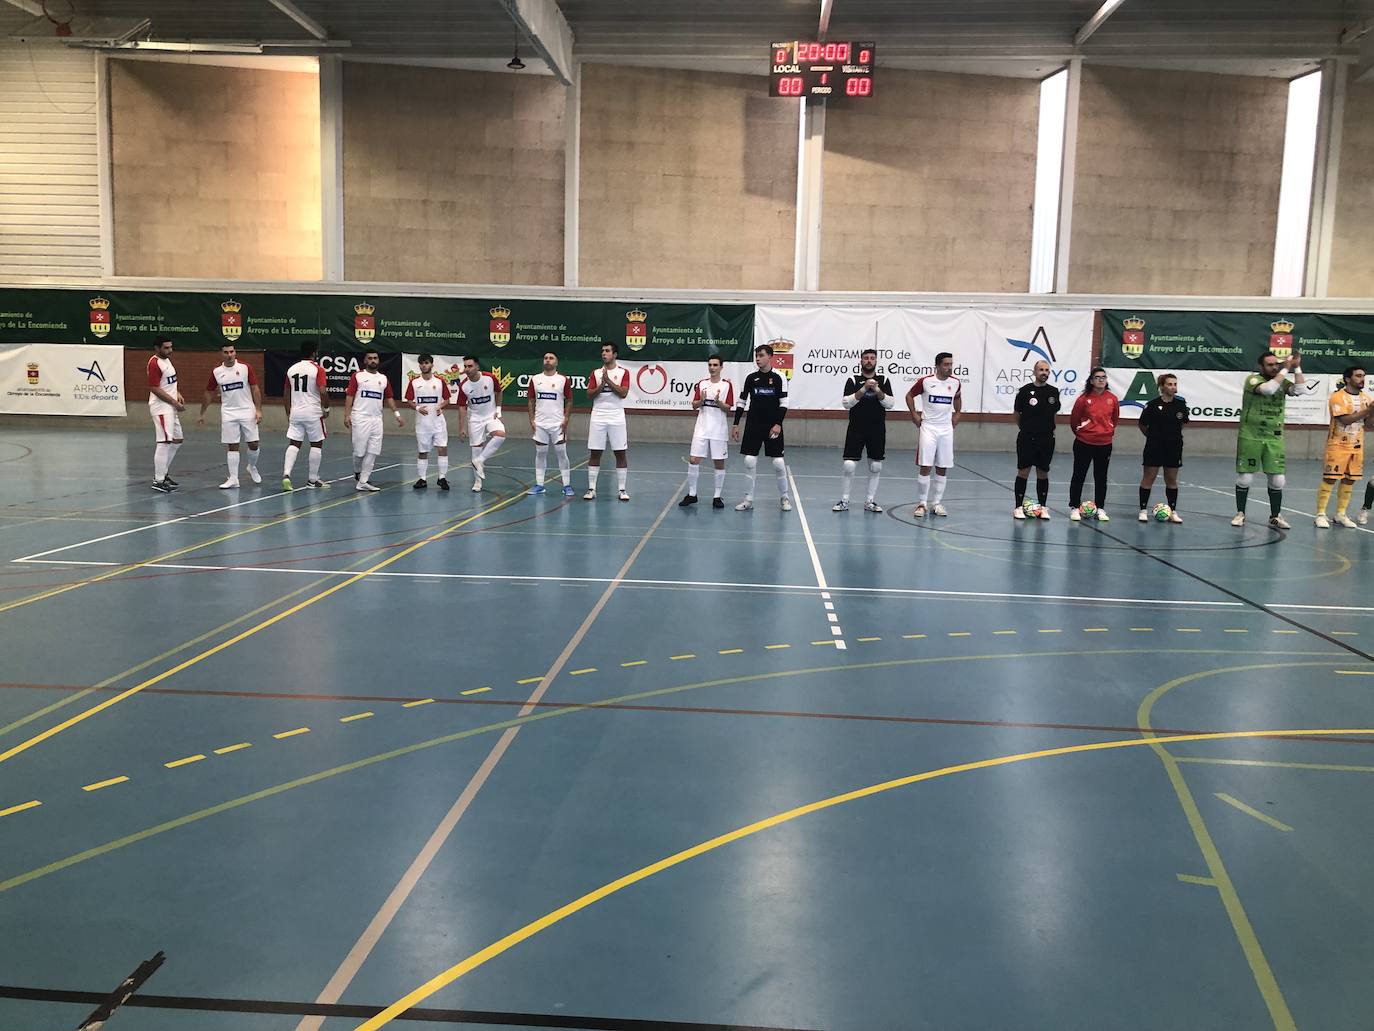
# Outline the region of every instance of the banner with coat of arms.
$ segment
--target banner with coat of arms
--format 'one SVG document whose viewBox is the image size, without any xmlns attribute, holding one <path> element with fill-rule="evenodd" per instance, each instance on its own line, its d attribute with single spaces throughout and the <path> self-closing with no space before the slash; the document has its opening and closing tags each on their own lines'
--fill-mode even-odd
<svg viewBox="0 0 1374 1031">
<path fill-rule="evenodd" d="M 20 345 L 0 345 L 0 413 L 36 415 L 66 415 L 123 417 L 125 413 L 123 348 L 119 346 L 24 344 Z"/>
</svg>

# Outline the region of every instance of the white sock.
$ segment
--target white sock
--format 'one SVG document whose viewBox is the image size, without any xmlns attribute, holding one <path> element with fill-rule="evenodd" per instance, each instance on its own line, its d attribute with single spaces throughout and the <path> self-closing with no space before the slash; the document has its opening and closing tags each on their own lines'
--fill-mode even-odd
<svg viewBox="0 0 1374 1031">
<path fill-rule="evenodd" d="M 616 467 L 617 486 L 620 491 L 625 491 L 627 487 L 628 471 L 628 467 Z"/>
<path fill-rule="evenodd" d="M 714 472 L 714 497 L 718 498 L 721 497 L 726 477 L 726 470 L 717 468 Z"/>
<path fill-rule="evenodd" d="M 240 462 L 240 453 L 237 451 L 226 451 L 229 479 L 235 480 L 238 478 Z"/>
<path fill-rule="evenodd" d="M 933 478 L 933 491 L 931 497 L 932 504 L 940 504 L 944 495 L 947 483 L 947 475 L 936 473 Z"/>
<path fill-rule="evenodd" d="M 535 444 L 534 478 L 536 485 L 543 485 L 547 471 L 548 453 L 548 444 Z"/>
<path fill-rule="evenodd" d="M 481 458 L 483 448 L 480 446 L 471 446 L 471 456 L 474 462 L 475 461 Z"/>
<path fill-rule="evenodd" d="M 417 456 L 417 479 L 426 479 L 428 468 L 428 457 L 421 458 Z"/>
<path fill-rule="evenodd" d="M 779 493 L 781 497 L 787 497 L 789 494 L 789 487 L 785 463 L 782 457 L 773 459 Z"/>
<path fill-rule="evenodd" d="M 291 475 L 300 449 L 299 445 L 293 443 L 288 445 L 286 450 L 283 471 L 283 476 L 288 479 Z"/>
<path fill-rule="evenodd" d="M 449 468 L 449 457 L 445 454 L 438 456 L 437 460 L 438 464 L 438 474 L 440 479 L 446 479 Z"/>
<path fill-rule="evenodd" d="M 883 463 L 879 461 L 870 460 L 869 465 L 869 472 L 867 484 L 867 501 L 876 501 L 878 486 Z"/>
<path fill-rule="evenodd" d="M 587 469 L 588 483 L 588 489 L 593 491 L 597 489 L 597 482 L 600 470 L 599 465 L 588 465 Z"/>
<path fill-rule="evenodd" d="M 308 457 L 308 476 L 310 481 L 315 483 L 319 478 L 319 474 L 323 453 L 322 448 L 310 447 Z"/>
<path fill-rule="evenodd" d="M 856 464 L 856 461 L 846 460 L 843 462 L 842 491 L 841 498 L 845 501 L 849 501 Z"/>
<path fill-rule="evenodd" d="M 744 464 L 746 471 L 746 479 L 747 485 L 744 497 L 747 500 L 752 500 L 755 488 L 757 469 L 757 456 L 744 456 Z"/>
<path fill-rule="evenodd" d="M 370 474 L 374 467 L 377 456 L 375 453 L 368 453 L 362 457 L 359 470 L 360 477 L 360 481 L 365 483 L 369 481 Z"/>
<path fill-rule="evenodd" d="M 569 486 L 571 483 L 571 469 L 566 444 L 556 444 L 554 448 L 560 472 L 561 479 L 564 486 Z"/>
<path fill-rule="evenodd" d="M 480 457 L 484 460 L 490 459 L 501 447 L 504 443 L 506 438 L 502 436 L 498 436 L 492 435 L 486 442 L 481 450 Z"/>
<path fill-rule="evenodd" d="M 249 448 L 247 452 L 246 459 L 247 466 L 251 469 L 256 470 L 260 453 L 260 449 L 253 448 Z"/>
<path fill-rule="evenodd" d="M 168 444 L 159 442 L 155 445 L 154 466 L 154 481 L 160 483 L 165 477 L 169 468 Z"/>
<path fill-rule="evenodd" d="M 174 459 L 177 452 L 182 444 L 173 442 L 166 445 L 167 449 L 166 472 L 169 473 Z"/>
<path fill-rule="evenodd" d="M 918 472 L 917 483 L 918 481 L 917 496 L 917 500 L 918 504 L 925 504 L 929 496 L 931 476 L 927 474 L 922 474 Z"/>
<path fill-rule="evenodd" d="M 699 464 L 689 464 L 687 472 L 687 494 L 693 496 L 697 494 L 698 483 L 700 470 Z"/>
</svg>

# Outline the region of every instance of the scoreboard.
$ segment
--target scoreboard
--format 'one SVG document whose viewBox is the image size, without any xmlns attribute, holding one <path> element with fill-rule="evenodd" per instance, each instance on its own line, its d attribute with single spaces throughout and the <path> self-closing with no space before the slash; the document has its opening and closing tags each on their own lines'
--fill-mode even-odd
<svg viewBox="0 0 1374 1031">
<path fill-rule="evenodd" d="M 770 43 L 770 96 L 823 98 L 836 97 L 872 97 L 874 88 L 873 77 L 876 44 L 869 42 L 831 41 L 823 42 L 791 41 Z"/>
</svg>

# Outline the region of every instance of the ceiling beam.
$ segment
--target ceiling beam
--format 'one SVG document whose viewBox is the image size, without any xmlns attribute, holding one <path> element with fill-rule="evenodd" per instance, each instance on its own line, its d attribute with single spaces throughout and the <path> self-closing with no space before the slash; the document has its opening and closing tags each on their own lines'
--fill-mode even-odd
<svg viewBox="0 0 1374 1031">
<path fill-rule="evenodd" d="M 1125 0 L 1105 0 L 1092 16 L 1075 34 L 1073 42 L 1076 47 L 1081 46 L 1102 26 L 1121 5 Z"/>
<path fill-rule="evenodd" d="M 527 37 L 555 77 L 569 87 L 574 82 L 573 32 L 555 0 L 499 0 L 516 25 Z"/>
<path fill-rule="evenodd" d="M 317 39 L 322 40 L 328 39 L 328 30 L 317 21 L 304 12 L 290 0 L 267 0 L 270 4 L 284 14 Z"/>
</svg>

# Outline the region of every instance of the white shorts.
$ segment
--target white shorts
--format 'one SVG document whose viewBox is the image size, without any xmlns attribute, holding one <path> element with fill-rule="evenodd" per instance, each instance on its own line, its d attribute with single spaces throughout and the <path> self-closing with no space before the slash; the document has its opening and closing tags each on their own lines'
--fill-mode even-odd
<svg viewBox="0 0 1374 1031">
<path fill-rule="evenodd" d="M 627 449 L 627 424 L 623 419 L 613 422 L 593 419 L 589 426 L 588 449 L 595 451 L 602 451 L 608 448 L 614 451 L 623 451 Z"/>
<path fill-rule="evenodd" d="M 437 448 L 448 448 L 448 427 L 442 424 L 431 429 L 417 428 L 416 434 L 417 444 L 417 451 L 421 453 L 427 453 Z"/>
<path fill-rule="evenodd" d="M 722 439 L 710 439 L 698 437 L 692 439 L 689 453 L 691 457 L 702 458 L 709 458 L 713 460 L 723 460 L 727 457 L 728 443 Z"/>
<path fill-rule="evenodd" d="M 324 419 L 320 416 L 297 416 L 293 415 L 289 422 L 287 433 L 288 439 L 294 441 L 308 441 L 312 443 L 322 442 L 327 436 Z"/>
<path fill-rule="evenodd" d="M 535 444 L 550 445 L 555 445 L 564 440 L 562 426 L 558 425 L 549 426 L 536 424 L 533 434 L 533 440 Z"/>
<path fill-rule="evenodd" d="M 225 444 L 234 444 L 242 442 L 256 443 L 259 439 L 259 428 L 256 418 L 252 413 L 247 415 L 222 418 L 221 433 L 221 442 Z"/>
<path fill-rule="evenodd" d="M 935 467 L 947 469 L 953 465 L 953 428 L 932 429 L 922 424 L 919 433 L 919 445 L 916 465 L 924 467 Z"/>
<path fill-rule="evenodd" d="M 383 433 L 383 426 L 381 417 L 366 419 L 354 417 L 352 421 L 352 443 L 354 455 L 375 454 L 380 454 L 382 449 Z"/>
<path fill-rule="evenodd" d="M 475 448 L 483 446 L 494 433 L 504 435 L 506 431 L 503 423 L 498 417 L 480 421 L 470 421 L 468 425 L 469 442 L 471 446 Z"/>
<path fill-rule="evenodd" d="M 155 438 L 158 443 L 166 443 L 176 440 L 184 440 L 178 412 L 174 409 L 150 411 L 155 431 Z"/>
</svg>

